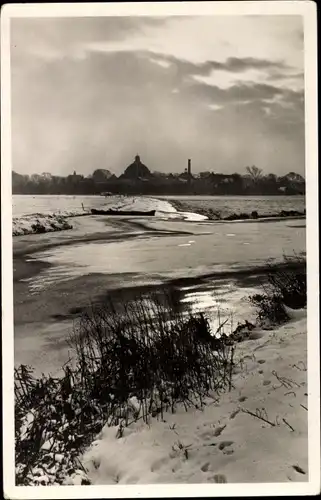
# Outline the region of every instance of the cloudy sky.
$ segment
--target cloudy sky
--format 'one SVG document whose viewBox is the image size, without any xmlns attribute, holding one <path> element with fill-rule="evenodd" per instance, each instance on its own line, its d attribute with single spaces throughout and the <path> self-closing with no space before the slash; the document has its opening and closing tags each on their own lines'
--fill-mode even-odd
<svg viewBox="0 0 321 500">
<path fill-rule="evenodd" d="M 192 158 L 194 172 L 210 170 L 226 173 L 244 172 L 246 165 L 257 165 L 267 173 L 285 174 L 291 170 L 304 174 L 304 73 L 302 19 L 298 16 L 219 16 L 186 17 L 129 17 L 12 19 L 11 27 L 12 129 L 13 169 L 24 174 L 48 172 L 63 176 L 74 170 L 87 176 L 97 168 L 106 168 L 119 175 L 138 152 L 151 171 L 177 172 L 185 170 L 187 158 Z"/>
</svg>

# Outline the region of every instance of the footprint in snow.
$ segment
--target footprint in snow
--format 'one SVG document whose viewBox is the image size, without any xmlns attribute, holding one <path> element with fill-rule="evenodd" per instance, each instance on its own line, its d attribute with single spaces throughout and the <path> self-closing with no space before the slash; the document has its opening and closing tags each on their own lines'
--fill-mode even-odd
<svg viewBox="0 0 321 500">
<path fill-rule="evenodd" d="M 245 396 L 241 396 L 238 400 L 239 402 L 243 402 L 247 400 L 247 397 Z"/>
<path fill-rule="evenodd" d="M 162 466 L 166 464 L 169 460 L 166 456 L 155 461 L 151 464 L 151 472 L 154 472 L 161 468 Z"/>
<path fill-rule="evenodd" d="M 128 479 L 127 478 L 125 483 L 128 484 L 137 484 L 139 480 L 139 478 L 138 477 L 134 475 L 135 476 L 130 476 Z"/>
<path fill-rule="evenodd" d="M 264 364 L 266 361 L 267 360 L 261 359 L 257 361 L 259 364 Z"/>
<path fill-rule="evenodd" d="M 219 445 L 219 450 L 223 451 L 226 447 L 230 447 L 230 446 L 235 443 L 232 441 L 222 441 Z"/>
<path fill-rule="evenodd" d="M 200 436 L 202 439 L 207 440 L 211 439 L 213 437 L 213 433 L 210 431 L 206 431 L 202 433 L 201 432 Z"/>
<path fill-rule="evenodd" d="M 224 429 L 225 429 L 226 425 L 219 427 L 214 431 L 214 436 L 216 437 L 220 436 Z"/>
<path fill-rule="evenodd" d="M 221 474 L 216 474 L 210 478 L 211 480 L 212 478 L 215 483 L 227 483 L 227 479 L 225 475 Z"/>
<path fill-rule="evenodd" d="M 210 462 L 206 462 L 206 463 L 202 465 L 200 469 L 202 470 L 200 471 L 206 472 L 208 471 L 210 464 Z"/>
<path fill-rule="evenodd" d="M 271 382 L 270 380 L 264 380 L 263 383 L 264 386 L 266 386 L 272 383 Z"/>
<path fill-rule="evenodd" d="M 100 459 L 98 458 L 93 458 L 92 461 L 92 463 L 95 469 L 98 469 L 100 466 Z"/>
<path fill-rule="evenodd" d="M 240 409 L 239 409 L 235 410 L 235 411 L 231 413 L 230 418 L 230 419 L 234 419 L 236 416 L 240 411 Z"/>
<path fill-rule="evenodd" d="M 303 475 L 307 474 L 306 473 L 300 466 L 296 465 L 292 465 L 293 469 L 297 472 Z"/>
</svg>

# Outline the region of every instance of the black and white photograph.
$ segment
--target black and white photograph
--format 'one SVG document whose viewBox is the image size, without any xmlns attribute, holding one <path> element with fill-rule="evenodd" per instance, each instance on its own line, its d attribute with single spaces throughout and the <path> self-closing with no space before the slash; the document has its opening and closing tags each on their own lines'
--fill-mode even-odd
<svg viewBox="0 0 321 500">
<path fill-rule="evenodd" d="M 320 407 L 319 388 L 317 138 L 316 97 L 316 5 L 312 2 L 256 2 L 204 2 L 6 5 L 1 15 L 2 215 L 2 279 L 4 469 L 6 498 L 84 498 L 245 495 L 318 494 L 320 486 Z"/>
</svg>

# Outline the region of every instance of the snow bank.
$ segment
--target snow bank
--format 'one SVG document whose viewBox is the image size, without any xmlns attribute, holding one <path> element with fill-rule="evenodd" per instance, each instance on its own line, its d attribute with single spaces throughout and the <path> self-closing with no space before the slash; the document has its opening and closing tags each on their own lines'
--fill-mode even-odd
<svg viewBox="0 0 321 500">
<path fill-rule="evenodd" d="M 186 483 L 223 483 L 308 481 L 308 469 L 307 371 L 306 367 L 307 357 L 306 312 L 297 310 L 290 322 L 274 331 L 254 331 L 251 339 L 237 345 L 235 356 L 234 388 L 217 399 L 209 399 L 202 411 L 191 409 L 186 412 L 180 407 L 175 414 L 166 413 L 163 422 L 154 418 L 148 426 L 139 421 L 124 429 L 122 438 L 116 438 L 118 428 L 105 426 L 100 435 L 82 457 L 82 462 L 92 483 L 96 485 L 113 484 Z M 75 477 L 66 479 L 66 484 L 75 484 Z"/>
<path fill-rule="evenodd" d="M 70 223 L 66 218 L 60 215 L 42 214 L 32 214 L 34 215 L 22 216 L 24 217 L 13 218 L 12 225 L 12 232 L 13 236 L 42 233 L 72 229 L 73 226 Z"/>
<path fill-rule="evenodd" d="M 102 208 L 106 208 L 114 210 L 126 210 L 145 211 L 156 210 L 157 213 L 161 214 L 176 213 L 176 209 L 168 202 L 164 200 L 160 200 L 156 198 L 151 197 L 139 196 L 135 196 L 119 195 L 117 196 L 112 196 L 105 199 L 105 202 Z"/>
<path fill-rule="evenodd" d="M 183 212 L 177 211 L 175 207 L 169 202 L 165 200 L 152 197 L 119 195 L 108 198 L 103 208 L 115 210 L 123 210 L 145 211 L 156 210 L 155 216 L 167 219 L 179 219 L 195 221 L 206 220 L 206 216 L 190 212 Z"/>
<path fill-rule="evenodd" d="M 265 219 L 268 220 L 290 218 L 305 218 L 305 205 L 304 198 L 290 197 L 276 197 L 216 196 L 202 196 L 186 195 L 184 196 L 170 196 L 169 198 L 174 207 L 181 212 L 195 212 L 202 215 L 211 220 L 225 220 L 229 221 L 234 220 L 236 221 Z"/>
</svg>

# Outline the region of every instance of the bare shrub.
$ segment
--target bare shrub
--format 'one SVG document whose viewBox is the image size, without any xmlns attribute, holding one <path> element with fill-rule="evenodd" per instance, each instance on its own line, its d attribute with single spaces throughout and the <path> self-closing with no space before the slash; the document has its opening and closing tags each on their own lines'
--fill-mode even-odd
<svg viewBox="0 0 321 500">
<path fill-rule="evenodd" d="M 305 307 L 307 302 L 306 263 L 305 257 L 294 254 L 293 256 L 284 256 L 284 263 L 282 267 L 275 267 L 272 263 L 268 263 L 268 268 L 267 281 L 262 284 L 262 294 L 256 294 L 250 297 L 250 300 L 257 310 L 259 322 L 267 320 L 274 324 L 286 322 L 289 318 L 284 305 L 294 309 Z"/>
</svg>

